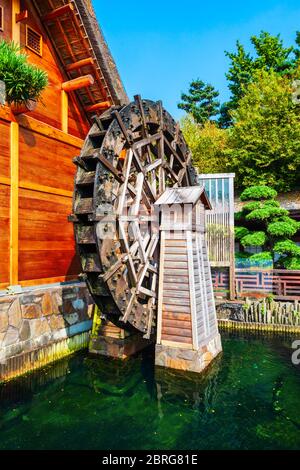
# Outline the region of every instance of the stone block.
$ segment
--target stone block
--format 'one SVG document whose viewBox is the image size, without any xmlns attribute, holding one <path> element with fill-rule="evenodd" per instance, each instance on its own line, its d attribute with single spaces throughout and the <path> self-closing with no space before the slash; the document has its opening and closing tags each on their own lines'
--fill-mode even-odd
<svg viewBox="0 0 300 470">
<path fill-rule="evenodd" d="M 3 347 L 6 347 L 18 342 L 19 337 L 19 333 L 17 329 L 13 327 L 9 326 L 4 339 L 3 342 Z"/>
<path fill-rule="evenodd" d="M 2 333 L 0 333 L 0 348 L 1 348 L 3 341 L 5 337 L 6 332 Z"/>
<path fill-rule="evenodd" d="M 170 368 L 179 370 L 199 373 L 203 371 L 222 350 L 220 335 L 218 334 L 206 344 L 197 350 L 189 349 L 183 349 L 179 347 L 172 347 L 160 344 L 156 344 L 155 357 L 155 363 L 157 366 Z"/>
<path fill-rule="evenodd" d="M 79 317 L 78 313 L 72 313 L 74 314 L 65 315 L 64 318 L 65 322 L 69 325 L 73 325 L 79 322 Z"/>
<path fill-rule="evenodd" d="M 29 339 L 30 339 L 31 334 L 29 320 L 23 320 L 23 321 L 22 325 L 19 331 L 19 340 L 23 342 L 28 340 Z"/>
<path fill-rule="evenodd" d="M 40 317 L 40 307 L 37 305 L 33 303 L 32 304 L 24 305 L 21 306 L 22 313 L 22 317 L 25 319 L 36 319 Z"/>
<path fill-rule="evenodd" d="M 75 310 L 73 306 L 73 302 L 72 301 L 67 299 L 63 299 L 62 308 L 63 314 L 70 314 L 74 313 Z"/>
<path fill-rule="evenodd" d="M 7 307 L 3 308 L 3 306 L 0 310 L 0 333 L 6 333 L 9 324 L 8 313 L 9 305 L 11 304 L 8 304 Z"/>
<path fill-rule="evenodd" d="M 63 303 L 62 298 L 61 290 L 57 290 L 52 293 L 52 300 L 53 310 L 53 314 L 58 314 L 63 313 L 62 304 Z"/>
<path fill-rule="evenodd" d="M 9 309 L 8 313 L 9 321 L 9 325 L 14 327 L 18 329 L 21 325 L 22 321 L 22 319 L 21 309 L 18 297 L 15 301 L 13 301 Z"/>
<path fill-rule="evenodd" d="M 48 319 L 51 330 L 53 331 L 62 329 L 66 327 L 66 323 L 63 316 L 61 315 L 53 315 Z"/>
<path fill-rule="evenodd" d="M 41 307 L 42 315 L 44 316 L 48 316 L 53 314 L 53 307 L 52 300 L 51 296 L 49 292 L 47 292 L 42 296 Z"/>
<path fill-rule="evenodd" d="M 51 332 L 48 322 L 46 318 L 39 318 L 31 321 L 30 320 L 30 324 L 31 338 L 37 338 L 47 333 Z"/>
</svg>

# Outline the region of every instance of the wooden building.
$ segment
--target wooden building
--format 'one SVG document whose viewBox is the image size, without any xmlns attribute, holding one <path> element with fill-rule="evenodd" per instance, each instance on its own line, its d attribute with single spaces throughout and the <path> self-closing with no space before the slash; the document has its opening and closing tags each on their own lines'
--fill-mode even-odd
<svg viewBox="0 0 300 470">
<path fill-rule="evenodd" d="M 16 114 L 9 106 L 0 107 L 0 290 L 12 286 L 28 286 L 48 284 L 76 279 L 79 267 L 74 249 L 73 226 L 66 220 L 72 209 L 73 182 L 75 167 L 72 160 L 80 151 L 94 115 L 112 106 L 127 103 L 127 98 L 115 64 L 106 44 L 89 0 L 66 1 L 62 0 L 29 1 L 25 0 L 0 0 L 0 39 L 19 43 L 28 55 L 28 60 L 48 73 L 49 84 L 36 108 L 31 112 Z"/>
<path fill-rule="evenodd" d="M 221 350 L 221 344 L 217 321 L 209 260 L 208 256 L 205 233 L 206 222 L 205 211 L 213 209 L 203 187 L 195 187 L 175 188 L 168 189 L 158 198 L 155 205 L 160 207 L 161 213 L 160 234 L 160 274 L 158 300 L 158 315 L 156 357 L 155 361 L 157 365 L 196 372 L 201 372 Z"/>
</svg>

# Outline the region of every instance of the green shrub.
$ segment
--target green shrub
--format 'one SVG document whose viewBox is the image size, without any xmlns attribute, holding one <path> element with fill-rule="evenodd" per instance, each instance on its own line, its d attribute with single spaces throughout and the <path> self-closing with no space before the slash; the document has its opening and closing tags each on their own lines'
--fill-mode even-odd
<svg viewBox="0 0 300 470">
<path fill-rule="evenodd" d="M 253 210 L 250 213 L 246 215 L 246 219 L 249 220 L 265 221 L 272 218 L 279 217 L 283 217 L 288 215 L 288 211 L 285 209 L 271 206 L 267 206 L 264 204 L 261 208 Z"/>
<path fill-rule="evenodd" d="M 277 191 L 267 186 L 261 185 L 257 185 L 259 186 L 252 186 L 244 190 L 239 198 L 243 201 L 250 200 L 256 200 L 271 199 L 276 197 L 277 195 Z"/>
<path fill-rule="evenodd" d="M 243 206 L 243 212 L 248 211 L 253 211 L 257 209 L 260 209 L 261 205 L 262 204 L 258 201 L 251 201 L 247 203 Z"/>
<path fill-rule="evenodd" d="M 256 209 L 251 211 L 250 213 L 246 215 L 246 220 L 252 221 L 250 220 L 263 221 L 269 219 L 271 215 L 270 216 L 270 212 L 269 208 L 259 208 L 261 209 Z"/>
<path fill-rule="evenodd" d="M 255 232 L 249 233 L 242 238 L 241 241 L 242 246 L 246 247 L 253 246 L 263 246 L 266 242 L 266 234 L 262 231 L 259 231 Z"/>
<path fill-rule="evenodd" d="M 17 104 L 21 104 L 29 100 L 39 100 L 42 92 L 48 84 L 48 78 L 46 73 L 35 66 L 28 63 L 26 54 L 21 53 L 21 48 L 13 42 L 9 43 L 3 40 L 0 43 L 0 80 L 4 82 L 6 87 L 6 97 L 8 104 L 14 103 Z"/>
<path fill-rule="evenodd" d="M 238 240 L 242 239 L 244 237 L 250 233 L 248 229 L 244 227 L 242 227 L 236 226 L 234 230 L 235 230 L 235 238 Z"/>
<path fill-rule="evenodd" d="M 242 221 L 245 217 L 245 215 L 244 211 L 238 211 L 240 212 L 236 212 L 234 218 L 235 216 L 235 221 L 238 222 Z"/>
<path fill-rule="evenodd" d="M 252 261 L 255 262 L 259 263 L 260 262 L 273 262 L 272 253 L 267 251 L 262 251 L 264 252 L 257 253 L 252 255 L 251 258 Z"/>
<path fill-rule="evenodd" d="M 294 224 L 286 222 L 282 221 L 284 222 L 276 221 L 278 222 L 273 222 L 268 225 L 267 230 L 270 235 L 274 237 L 290 237 L 296 234 L 297 230 Z"/>
<path fill-rule="evenodd" d="M 278 201 L 274 200 L 265 200 L 263 206 L 266 207 L 273 207 L 278 208 L 280 207 L 280 203 Z"/>
<path fill-rule="evenodd" d="M 275 244 L 274 247 L 274 252 L 281 255 L 285 255 L 300 256 L 300 247 L 296 243 L 291 240 L 283 240 L 285 241 L 280 241 Z"/>
<path fill-rule="evenodd" d="M 281 260 L 283 265 L 285 269 L 292 270 L 300 270 L 300 256 L 291 256 L 293 257 L 283 258 Z"/>
<path fill-rule="evenodd" d="M 284 222 L 288 224 L 293 226 L 296 231 L 300 230 L 300 222 L 298 222 L 294 219 L 293 219 L 288 216 L 281 216 L 283 217 L 276 218 L 275 217 L 274 222 Z"/>
</svg>

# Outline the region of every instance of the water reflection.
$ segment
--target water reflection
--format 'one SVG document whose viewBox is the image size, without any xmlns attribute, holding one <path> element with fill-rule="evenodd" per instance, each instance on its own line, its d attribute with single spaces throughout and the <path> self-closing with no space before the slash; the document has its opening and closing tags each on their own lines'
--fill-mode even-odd
<svg viewBox="0 0 300 470">
<path fill-rule="evenodd" d="M 207 408 L 213 406 L 217 391 L 218 375 L 220 371 L 221 361 L 220 355 L 201 375 L 158 367 L 155 368 L 155 382 L 157 393 L 157 397 L 159 413 L 162 418 L 164 414 L 164 405 L 167 404 L 167 410 L 171 406 L 175 407 L 179 405 L 204 412 Z"/>
<path fill-rule="evenodd" d="M 218 357 L 204 373 L 200 375 L 154 367 L 153 347 L 126 361 L 87 356 L 85 352 L 60 361 L 51 366 L 0 387 L 0 449 L 150 449 L 193 449 L 300 448 L 300 412 L 299 402 L 300 382 L 299 369 L 291 363 L 291 348 L 292 338 L 268 338 L 260 336 L 228 334 L 223 336 L 224 354 Z"/>
</svg>

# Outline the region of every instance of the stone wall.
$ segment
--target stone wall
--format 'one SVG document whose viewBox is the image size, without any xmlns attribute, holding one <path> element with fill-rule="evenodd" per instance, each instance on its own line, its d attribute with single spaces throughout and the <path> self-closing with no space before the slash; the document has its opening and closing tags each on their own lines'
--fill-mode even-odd
<svg viewBox="0 0 300 470">
<path fill-rule="evenodd" d="M 84 335 L 85 341 L 89 342 L 86 333 L 90 331 L 92 324 L 93 301 L 84 283 L 67 283 L 59 285 L 26 289 L 23 293 L 15 295 L 0 295 L 0 380 L 17 375 L 35 368 L 37 362 L 45 364 L 55 359 L 58 355 L 63 356 L 82 346 L 82 341 L 78 339 L 78 335 Z"/>
</svg>

